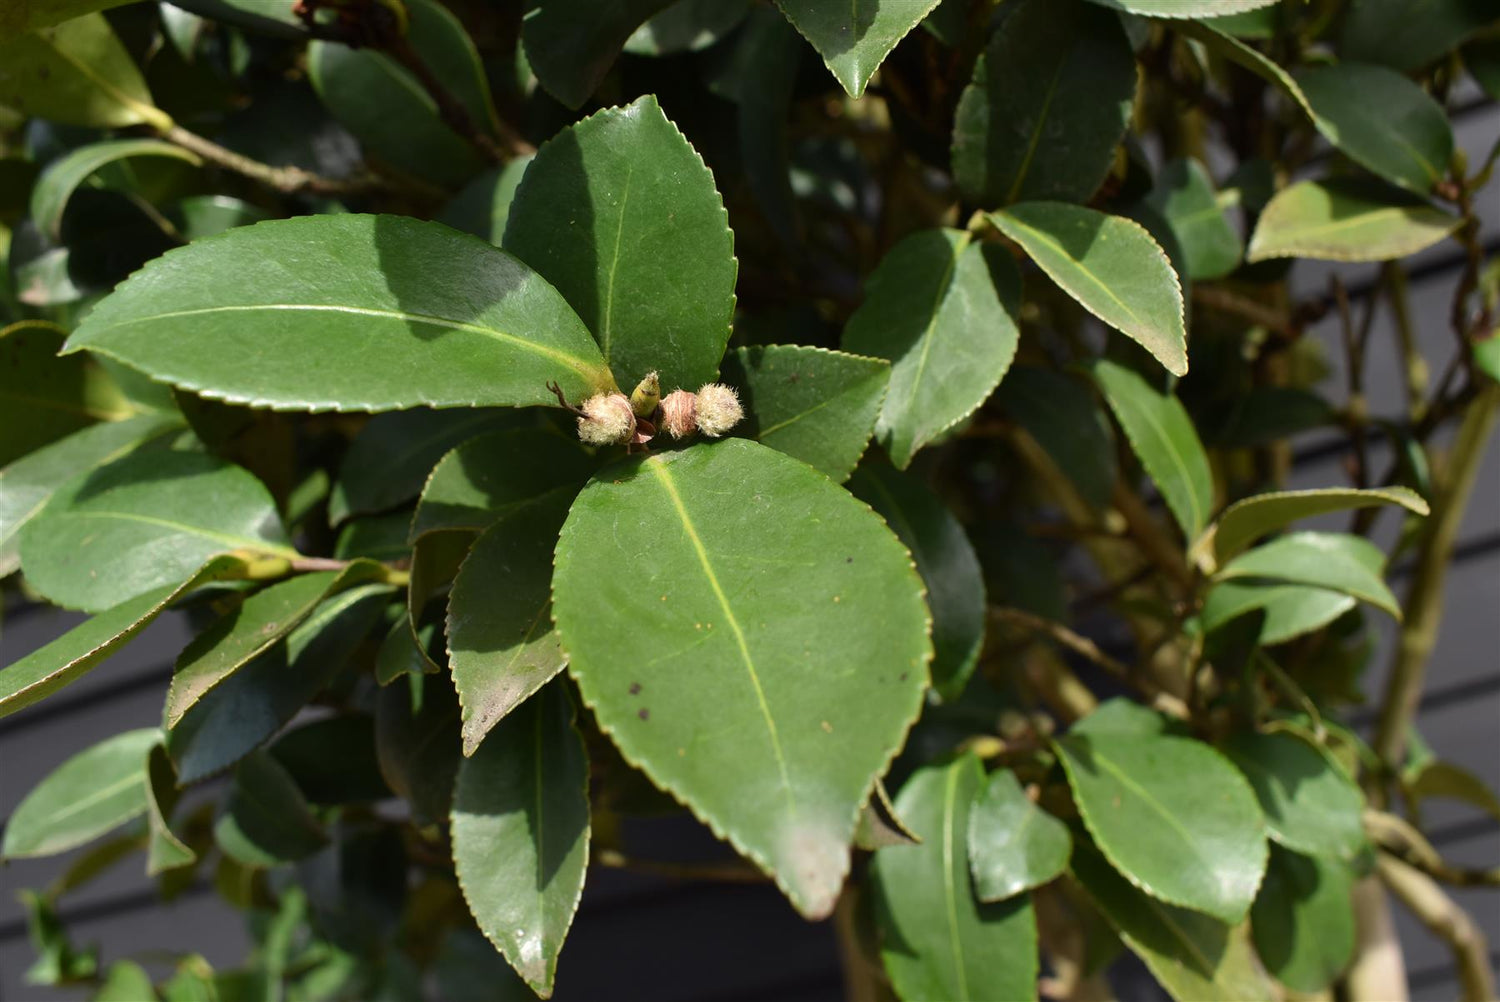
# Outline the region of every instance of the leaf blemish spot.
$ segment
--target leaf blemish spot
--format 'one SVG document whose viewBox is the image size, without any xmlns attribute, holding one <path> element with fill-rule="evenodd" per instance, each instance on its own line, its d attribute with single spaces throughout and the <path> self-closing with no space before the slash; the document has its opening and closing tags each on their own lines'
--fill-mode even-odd
<svg viewBox="0 0 1500 1002">
<path fill-rule="evenodd" d="M 637 695 L 641 692 L 642 688 L 641 684 L 635 681 L 629 688 L 629 693 L 632 695 Z"/>
<path fill-rule="evenodd" d="M 641 708 L 638 712 L 638 717 L 643 721 L 649 720 L 649 710 L 646 708 Z"/>
</svg>

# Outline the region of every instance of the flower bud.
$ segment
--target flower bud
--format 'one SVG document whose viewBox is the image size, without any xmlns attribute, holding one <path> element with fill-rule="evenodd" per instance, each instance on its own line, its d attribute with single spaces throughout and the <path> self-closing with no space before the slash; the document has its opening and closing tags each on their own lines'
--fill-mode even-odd
<svg viewBox="0 0 1500 1002">
<path fill-rule="evenodd" d="M 584 401 L 582 407 L 583 416 L 578 418 L 578 431 L 581 441 L 591 445 L 618 444 L 628 442 L 635 432 L 636 419 L 629 400 L 620 392 L 595 395 Z"/>
<path fill-rule="evenodd" d="M 699 389 L 696 400 L 698 428 L 708 437 L 719 437 L 734 427 L 744 416 L 735 389 L 721 384 L 709 383 Z"/>
<path fill-rule="evenodd" d="M 647 374 L 634 389 L 630 396 L 630 402 L 634 413 L 637 418 L 649 418 L 656 408 L 660 400 L 660 386 L 657 372 L 653 371 Z"/>
<path fill-rule="evenodd" d="M 667 395 L 661 402 L 661 413 L 660 427 L 678 440 L 691 436 L 697 429 L 697 397 L 688 391 L 678 390 Z"/>
</svg>

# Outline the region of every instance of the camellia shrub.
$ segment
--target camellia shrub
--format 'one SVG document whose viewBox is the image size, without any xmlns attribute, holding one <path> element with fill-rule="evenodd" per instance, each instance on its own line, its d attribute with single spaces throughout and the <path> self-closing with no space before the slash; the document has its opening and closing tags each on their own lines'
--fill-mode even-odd
<svg viewBox="0 0 1500 1002">
<path fill-rule="evenodd" d="M 22 711 L 97 671 L 156 618 L 177 609 L 196 627 L 165 692 L 161 724 L 80 749 L 22 799 L 3 829 L 5 858 L 77 853 L 51 888 L 28 895 L 41 984 L 91 987 L 103 1000 L 547 997 L 591 867 L 771 881 L 800 915 L 836 923 L 854 999 L 1096 999 L 1128 951 L 1178 1000 L 1397 999 L 1407 991 L 1389 913 L 1392 898 L 1451 944 L 1466 999 L 1492 997 L 1489 948 L 1444 887 L 1500 882 L 1443 860 L 1423 835 L 1420 806 L 1433 796 L 1497 805 L 1475 777 L 1432 756 L 1411 726 L 1443 604 L 1445 570 L 1500 401 L 1499 276 L 1477 217 L 1495 162 L 1456 148 L 1448 110 L 1500 90 L 1500 11 L 1484 0 L 630 0 L 175 0 L 9 0 L 0 11 L 0 206 L 9 243 L 0 314 L 0 570 L 18 593 L 89 617 L 0 671 L 0 715 Z M 57 909 L 78 886 L 113 865 L 144 866 L 167 896 L 203 880 L 244 912 L 257 947 L 242 968 L 215 971 L 200 957 L 108 957 L 71 941 Z M 629 852 L 631 817 L 688 811 L 738 854 L 708 865 Z M 1440 316 L 1412 316 L 1404 261 L 1454 261 L 1456 293 Z M 1314 490 L 1284 490 L 1294 442 L 1343 443 L 1344 473 Z M 1346 715 L 1390 620 L 1398 638 L 1373 727 L 1353 730 Z M 1380 363 L 1401 373 L 1403 396 L 1367 397 L 1363 374 Z M 1404 600 L 1385 581 L 1395 557 L 1415 568 Z"/>
</svg>

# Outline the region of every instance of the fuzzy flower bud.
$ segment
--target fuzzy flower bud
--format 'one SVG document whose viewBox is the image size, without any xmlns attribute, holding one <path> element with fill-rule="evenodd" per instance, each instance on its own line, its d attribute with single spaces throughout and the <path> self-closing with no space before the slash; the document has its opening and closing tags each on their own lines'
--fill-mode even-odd
<svg viewBox="0 0 1500 1002">
<path fill-rule="evenodd" d="M 661 412 L 660 427 L 677 440 L 689 437 L 697 431 L 697 399 L 695 395 L 685 390 L 676 390 L 661 400 Z"/>
<path fill-rule="evenodd" d="M 655 410 L 660 400 L 660 387 L 658 374 L 654 371 L 647 374 L 639 383 L 632 392 L 630 396 L 630 403 L 637 418 L 649 418 Z"/>
<path fill-rule="evenodd" d="M 594 395 L 582 403 L 583 416 L 578 418 L 578 431 L 581 441 L 591 445 L 618 444 L 628 442 L 635 432 L 636 420 L 629 400 L 621 392 Z"/>
<path fill-rule="evenodd" d="M 699 389 L 696 400 L 698 428 L 708 437 L 719 437 L 734 427 L 743 418 L 743 411 L 735 390 L 722 384 L 710 383 Z"/>
</svg>

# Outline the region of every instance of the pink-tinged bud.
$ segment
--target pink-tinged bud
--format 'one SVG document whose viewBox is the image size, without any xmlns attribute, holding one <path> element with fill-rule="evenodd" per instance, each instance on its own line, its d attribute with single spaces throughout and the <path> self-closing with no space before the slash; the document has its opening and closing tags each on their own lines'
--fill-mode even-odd
<svg viewBox="0 0 1500 1002">
<path fill-rule="evenodd" d="M 636 429 L 636 419 L 629 399 L 619 392 L 593 395 L 582 403 L 583 416 L 578 418 L 578 431 L 581 441 L 591 445 L 621 444 L 630 441 Z"/>
<path fill-rule="evenodd" d="M 710 383 L 699 389 L 696 400 L 698 429 L 710 437 L 719 437 L 734 427 L 743 418 L 743 411 L 735 390 L 722 384 Z"/>
<path fill-rule="evenodd" d="M 678 390 L 669 394 L 660 401 L 661 414 L 660 427 L 677 440 L 689 437 L 697 431 L 697 397 L 688 391 Z"/>
</svg>

